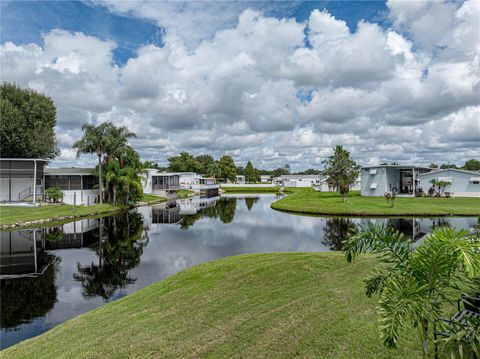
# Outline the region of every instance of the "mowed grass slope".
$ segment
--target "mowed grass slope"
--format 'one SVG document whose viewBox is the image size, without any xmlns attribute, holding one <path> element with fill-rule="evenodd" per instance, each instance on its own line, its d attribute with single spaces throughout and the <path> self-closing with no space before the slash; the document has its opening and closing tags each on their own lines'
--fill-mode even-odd
<svg viewBox="0 0 480 359">
<path fill-rule="evenodd" d="M 0 225 L 8 225 L 12 224 L 46 219 L 57 220 L 65 216 L 73 216 L 78 217 L 114 212 L 126 208 L 121 206 L 116 206 L 108 204 L 99 204 L 88 206 L 75 206 L 63 204 L 57 205 L 45 205 L 38 207 L 5 206 L 0 206 Z"/>
<path fill-rule="evenodd" d="M 245 255 L 226 258 L 191 268 L 137 292 L 60 325 L 38 337 L 25 341 L 5 350 L 2 356 L 10 358 L 62 358 L 71 357 L 94 358 L 153 358 L 157 357 L 194 358 L 212 357 L 219 358 L 289 358 L 296 357 L 319 358 L 416 358 L 421 356 L 413 329 L 404 335 L 399 351 L 385 348 L 380 340 L 375 306 L 377 299 L 365 297 L 363 278 L 374 265 L 374 257 L 363 257 L 351 264 L 346 263 L 343 253 L 280 253 Z"/>
<path fill-rule="evenodd" d="M 294 212 L 312 214 L 334 215 L 371 216 L 399 216 L 417 215 L 426 216 L 430 215 L 434 216 L 451 215 L 470 215 L 475 216 L 480 215 L 480 198 L 435 198 L 423 197 L 419 198 L 411 197 L 396 197 L 393 209 L 389 206 L 383 197 L 362 197 L 358 191 L 352 192 L 349 195 L 346 202 L 343 202 L 339 194 L 335 192 L 319 192 L 309 188 L 304 189 L 294 189 L 292 194 L 273 203 L 271 207 L 275 209 Z"/>
</svg>

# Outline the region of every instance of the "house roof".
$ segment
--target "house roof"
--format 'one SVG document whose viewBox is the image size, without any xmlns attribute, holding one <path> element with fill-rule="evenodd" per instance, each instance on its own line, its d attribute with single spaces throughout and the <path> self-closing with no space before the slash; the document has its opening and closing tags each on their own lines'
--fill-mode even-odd
<svg viewBox="0 0 480 359">
<path fill-rule="evenodd" d="M 433 174 L 437 174 L 442 173 L 448 171 L 454 171 L 468 174 L 476 176 L 480 176 L 480 172 L 470 171 L 459 169 L 450 168 L 448 169 L 441 169 L 435 170 L 431 172 L 419 174 L 419 176 L 429 175 Z"/>
<path fill-rule="evenodd" d="M 45 175 L 92 175 L 94 171 L 94 168 L 77 168 L 72 167 L 68 168 L 46 168 L 45 171 Z"/>
<path fill-rule="evenodd" d="M 315 178 L 315 179 L 319 178 L 323 178 L 324 176 L 320 174 L 318 175 L 284 175 L 277 177 L 274 178 L 278 179 L 282 179 L 280 178 L 289 179 L 300 179 Z"/>
<path fill-rule="evenodd" d="M 48 162 L 51 160 L 39 158 L 0 158 L 0 161 L 37 161 Z"/>
<path fill-rule="evenodd" d="M 364 166 L 360 168 L 362 169 L 381 168 L 389 168 L 408 169 L 413 169 L 411 168 L 420 169 L 427 169 L 432 170 L 432 168 L 423 166 L 419 166 L 411 164 L 407 164 L 405 165 L 382 165 Z"/>
</svg>

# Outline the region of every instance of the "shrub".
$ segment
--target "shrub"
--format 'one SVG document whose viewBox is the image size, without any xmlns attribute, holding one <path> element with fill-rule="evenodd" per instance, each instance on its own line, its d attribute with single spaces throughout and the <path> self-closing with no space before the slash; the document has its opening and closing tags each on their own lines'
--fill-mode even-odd
<svg viewBox="0 0 480 359">
<path fill-rule="evenodd" d="M 384 197 L 386 201 L 390 206 L 390 207 L 394 207 L 394 203 L 396 196 L 394 191 L 389 191 L 391 192 L 386 192 L 384 193 Z"/>
<path fill-rule="evenodd" d="M 51 202 L 55 203 L 60 202 L 63 198 L 63 193 L 61 189 L 57 187 L 52 187 L 50 188 L 49 188 L 45 191 L 46 199 Z"/>
</svg>

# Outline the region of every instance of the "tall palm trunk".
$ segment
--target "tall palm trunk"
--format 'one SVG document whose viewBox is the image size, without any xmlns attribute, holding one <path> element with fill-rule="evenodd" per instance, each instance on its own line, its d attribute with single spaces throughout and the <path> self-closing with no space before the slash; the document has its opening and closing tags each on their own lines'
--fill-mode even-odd
<svg viewBox="0 0 480 359">
<path fill-rule="evenodd" d="M 103 184 L 102 169 L 101 156 L 101 152 L 99 155 L 97 152 L 98 157 L 99 169 L 99 184 L 100 200 L 100 204 L 104 203 L 103 202 Z"/>
</svg>

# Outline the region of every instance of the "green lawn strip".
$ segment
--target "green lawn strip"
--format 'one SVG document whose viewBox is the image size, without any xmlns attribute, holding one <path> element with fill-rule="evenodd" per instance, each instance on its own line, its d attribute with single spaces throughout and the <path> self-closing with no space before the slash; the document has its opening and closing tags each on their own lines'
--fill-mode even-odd
<svg viewBox="0 0 480 359">
<path fill-rule="evenodd" d="M 195 191 L 193 191 L 186 189 L 181 189 L 176 191 L 176 198 L 179 199 L 186 198 L 190 197 L 195 194 Z"/>
<path fill-rule="evenodd" d="M 48 204 L 37 207 L 4 206 L 0 206 L 0 226 L 8 226 L 18 224 L 18 226 L 28 226 L 30 222 L 39 221 L 36 223 L 51 221 L 63 221 L 68 219 L 112 213 L 126 209 L 126 206 L 117 206 L 109 204 L 99 204 L 88 206 L 76 206 L 63 204 L 53 205 Z"/>
<path fill-rule="evenodd" d="M 98 204 L 87 206 L 76 206 L 64 204 L 43 204 L 38 207 L 10 206 L 0 206 L 0 228 L 25 227 L 41 225 L 46 223 L 50 224 L 54 223 L 59 224 L 76 218 L 93 217 L 110 214 L 138 206 L 164 202 L 167 198 L 149 194 L 143 194 L 139 202 L 133 206 L 125 205 Z"/>
<path fill-rule="evenodd" d="M 377 298 L 366 298 L 363 278 L 373 267 L 375 258 L 363 256 L 351 264 L 346 263 L 343 253 L 327 253 L 278 253 L 245 255 L 225 258 L 191 268 L 116 301 L 68 321 L 37 337 L 25 341 L 5 350 L 2 354 L 10 358 L 47 358 L 58 357 L 109 358 L 132 357 L 144 358 L 163 357 L 195 358 L 213 357 L 252 358 L 272 357 L 281 358 L 301 357 L 332 358 L 409 358 L 420 357 L 419 344 L 414 330 L 409 330 L 402 339 L 399 350 L 391 350 L 384 347 L 379 336 L 376 308 Z"/>
<path fill-rule="evenodd" d="M 222 186 L 221 188 L 224 192 L 229 193 L 278 193 L 280 189 L 281 188 L 277 186 L 273 187 L 234 187 Z"/>
<path fill-rule="evenodd" d="M 159 203 L 167 201 L 167 198 L 159 196 L 153 194 L 149 194 L 143 193 L 141 198 L 139 202 L 147 204 Z"/>
<path fill-rule="evenodd" d="M 390 207 L 386 202 L 383 197 L 364 197 L 357 191 L 350 193 L 346 202 L 343 202 L 339 194 L 334 192 L 319 192 L 308 188 L 306 189 L 297 189 L 291 194 L 284 198 L 272 203 L 271 207 L 278 210 L 309 214 L 332 215 L 361 216 L 444 216 L 448 215 L 467 216 L 476 216 L 480 215 L 480 198 L 440 198 L 418 197 L 396 197 L 394 207 Z"/>
</svg>

